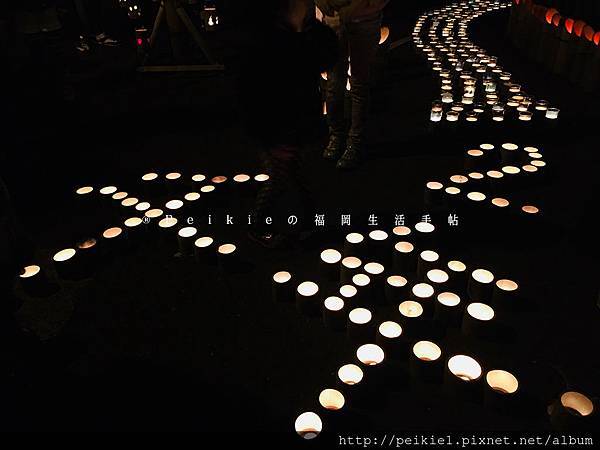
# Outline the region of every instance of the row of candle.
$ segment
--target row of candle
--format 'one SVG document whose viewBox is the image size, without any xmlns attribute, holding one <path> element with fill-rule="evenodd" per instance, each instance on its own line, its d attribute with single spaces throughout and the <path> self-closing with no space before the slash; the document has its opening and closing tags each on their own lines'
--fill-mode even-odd
<svg viewBox="0 0 600 450">
<path fill-rule="evenodd" d="M 462 354 L 455 354 L 444 360 L 442 356 L 442 350 L 438 344 L 430 341 L 419 341 L 412 346 L 409 364 L 409 372 L 414 379 L 436 383 L 443 382 L 445 390 L 451 395 L 462 398 L 468 397 L 476 401 L 482 400 L 487 407 L 502 410 L 518 401 L 520 392 L 519 380 L 510 372 L 500 369 L 489 370 L 485 375 L 480 363 L 470 356 Z M 359 346 L 355 353 L 356 361 L 342 366 L 337 370 L 336 386 L 324 389 L 319 393 L 318 400 L 321 409 L 318 413 L 311 411 L 302 412 L 296 419 L 294 426 L 297 433 L 305 439 L 313 439 L 323 431 L 323 418 L 332 422 L 355 403 L 360 403 L 365 397 L 378 395 L 376 379 L 386 368 L 386 360 L 388 356 L 384 346 L 395 340 L 402 332 L 401 326 L 393 321 L 380 323 L 378 334 L 381 339 L 382 345 L 370 343 Z M 570 396 L 582 394 L 572 392 Z"/>
<path fill-rule="evenodd" d="M 81 240 L 73 247 L 69 247 L 56 252 L 52 257 L 52 262 L 59 279 L 74 280 L 88 277 L 94 272 L 100 258 L 121 249 L 125 246 L 137 243 L 152 230 L 175 230 L 180 222 L 176 215 L 190 211 L 185 207 L 193 204 L 200 199 L 200 193 L 190 192 L 184 195 L 184 200 L 176 199 L 169 200 L 164 204 L 165 209 L 155 208 L 147 201 L 143 201 L 125 191 L 120 191 L 116 186 L 108 185 L 97 189 L 100 199 L 106 199 L 119 209 L 119 216 L 124 220 L 120 226 L 113 226 L 103 230 L 99 239 L 91 237 Z M 216 246 L 211 236 L 197 236 L 199 230 L 192 226 L 184 226 L 177 230 L 176 237 L 180 253 L 184 255 L 194 254 L 198 261 L 209 263 L 218 262 L 220 267 L 230 268 L 238 264 L 237 247 L 229 242 Z M 24 267 L 19 275 L 20 283 L 26 293 L 32 296 L 43 296 L 52 294 L 55 290 L 40 265 L 31 264 Z M 183 178 L 179 172 L 171 172 L 164 176 L 168 192 L 180 192 L 185 183 L 175 187 Z M 226 184 L 228 178 L 224 176 L 217 176 L 210 179 L 214 185 L 203 185 L 199 190 L 204 194 L 215 191 L 215 186 Z M 92 186 L 81 186 L 74 191 L 78 199 L 91 199 L 96 191 Z M 147 183 L 155 182 L 157 186 L 160 178 L 157 173 L 151 172 L 142 176 L 142 182 Z M 231 178 L 239 186 L 253 179 L 248 175 L 238 174 Z M 254 182 L 260 185 L 270 178 L 265 174 L 259 174 L 253 177 Z M 191 182 L 198 183 L 206 182 L 206 176 L 197 174 L 191 177 Z"/>
<path fill-rule="evenodd" d="M 528 57 L 552 72 L 560 76 L 568 77 L 570 82 L 584 88 L 586 92 L 597 91 L 600 79 L 600 31 L 596 31 L 588 24 L 581 20 L 561 16 L 560 12 L 553 8 L 546 8 L 541 5 L 530 2 L 521 2 L 512 0 L 515 4 L 512 9 L 508 26 L 508 37 L 512 39 L 512 44 Z"/>
</svg>

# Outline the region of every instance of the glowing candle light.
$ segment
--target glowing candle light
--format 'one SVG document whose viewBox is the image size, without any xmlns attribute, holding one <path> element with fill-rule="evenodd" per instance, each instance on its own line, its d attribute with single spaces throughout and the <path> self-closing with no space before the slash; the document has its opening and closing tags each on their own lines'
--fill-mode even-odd
<svg viewBox="0 0 600 450">
<path fill-rule="evenodd" d="M 470 298 L 474 300 L 483 300 L 491 298 L 492 288 L 492 283 L 494 279 L 494 275 L 489 271 L 485 269 L 477 269 L 472 272 L 468 286 Z"/>
<path fill-rule="evenodd" d="M 484 395 L 484 404 L 488 407 L 507 413 L 511 413 L 517 410 L 519 406 L 516 401 L 519 399 L 519 382 L 516 376 L 505 370 L 500 370 L 497 369 L 489 371 L 486 375 L 486 389 Z"/>
<path fill-rule="evenodd" d="M 296 293 L 296 304 L 298 308 L 302 313 L 310 315 L 317 315 L 320 311 L 320 305 L 317 300 L 318 299 L 319 287 L 316 283 L 309 281 L 304 281 L 297 286 Z"/>
<path fill-rule="evenodd" d="M 121 192 L 115 192 L 117 193 L 113 194 L 111 198 L 114 200 L 120 201 L 124 199 L 128 196 L 128 193 L 123 191 L 119 191 Z"/>
<path fill-rule="evenodd" d="M 113 186 L 106 186 L 102 188 L 99 191 L 102 196 L 112 196 L 116 191 L 117 193 L 117 187 Z"/>
<path fill-rule="evenodd" d="M 292 283 L 291 284 L 292 277 L 291 273 L 287 271 L 280 271 L 273 274 L 272 291 L 273 299 L 277 302 L 286 302 L 291 301 L 294 299 Z"/>
<path fill-rule="evenodd" d="M 394 267 L 401 271 L 408 272 L 412 272 L 416 270 L 417 261 L 414 249 L 414 245 L 412 243 L 405 241 L 400 241 L 395 244 L 394 249 Z"/>
<path fill-rule="evenodd" d="M 419 255 L 417 266 L 417 274 L 418 278 L 423 279 L 426 275 L 429 270 L 436 268 L 439 263 L 439 255 L 437 252 L 430 250 L 423 250 Z"/>
<path fill-rule="evenodd" d="M 414 379 L 418 379 L 430 382 L 437 382 L 442 379 L 443 371 L 443 366 L 441 358 L 442 353 L 440 347 L 436 344 L 430 341 L 419 341 L 413 346 L 409 362 L 409 368 L 411 375 Z"/>
<path fill-rule="evenodd" d="M 200 263 L 205 265 L 210 264 L 214 264 L 216 261 L 216 254 L 214 246 L 214 239 L 209 236 L 202 236 L 195 240 L 194 245 L 194 252 L 196 260 Z"/>
<path fill-rule="evenodd" d="M 331 296 L 326 298 L 323 304 L 323 320 L 326 327 L 330 329 L 338 331 L 346 328 L 346 320 L 344 308 L 345 304 L 344 300 L 342 298 L 335 296 Z"/>
<path fill-rule="evenodd" d="M 357 350 L 356 355 L 359 361 L 366 366 L 375 366 L 381 364 L 383 361 L 385 356 L 383 350 L 378 345 L 372 344 L 365 344 L 360 346 Z"/>
<path fill-rule="evenodd" d="M 344 243 L 344 255 L 347 256 L 351 255 L 362 256 L 365 254 L 366 245 L 364 236 L 359 233 L 350 233 L 346 235 Z"/>
<path fill-rule="evenodd" d="M 39 265 L 27 265 L 22 269 L 19 275 L 19 283 L 26 294 L 33 297 L 44 297 L 51 294 L 56 290 L 55 287 L 50 284 L 44 272 Z"/>
<path fill-rule="evenodd" d="M 52 259 L 53 259 L 54 266 L 59 277 L 63 279 L 70 280 L 78 278 L 76 255 L 76 250 L 72 248 L 67 248 L 62 250 L 61 250 L 54 254 Z"/>
<path fill-rule="evenodd" d="M 348 256 L 343 258 L 341 262 L 340 273 L 340 278 L 341 282 L 345 283 L 349 283 L 352 279 L 354 275 L 358 273 L 362 265 L 362 261 L 358 258 L 354 256 Z"/>
<path fill-rule="evenodd" d="M 298 416 L 295 422 L 295 430 L 297 434 L 303 438 L 308 440 L 313 439 L 318 436 L 321 432 L 323 427 L 321 419 L 316 413 L 312 412 L 304 412 Z"/>
<path fill-rule="evenodd" d="M 374 330 L 372 326 L 372 315 L 371 311 L 365 308 L 359 307 L 351 310 L 348 315 L 347 330 L 348 336 L 353 342 L 360 343 L 370 342 L 374 336 Z"/>
<path fill-rule="evenodd" d="M 502 370 L 490 370 L 486 375 L 486 382 L 489 387 L 494 391 L 503 394 L 514 394 L 518 390 L 519 384 L 517 379 L 514 375 L 509 372 Z"/>
<path fill-rule="evenodd" d="M 406 296 L 407 292 L 407 288 L 408 282 L 406 278 L 400 275 L 393 275 L 388 277 L 387 276 L 385 287 L 385 298 L 389 304 L 396 304 L 402 298 Z"/>
<path fill-rule="evenodd" d="M 182 255 L 192 255 L 194 251 L 194 243 L 196 239 L 195 237 L 197 234 L 197 228 L 189 226 L 181 228 L 178 232 L 177 237 L 179 246 L 179 250 Z"/>
<path fill-rule="evenodd" d="M 349 386 L 353 386 L 359 384 L 362 380 L 364 376 L 362 369 L 358 366 L 354 364 L 346 364 L 338 369 L 338 378 L 344 385 Z"/>
<path fill-rule="evenodd" d="M 482 374 L 482 369 L 479 363 L 474 359 L 466 355 L 455 355 L 448 360 L 447 366 L 451 374 L 457 379 L 463 382 L 468 383 L 474 382 L 480 378 Z"/>
<path fill-rule="evenodd" d="M 340 273 L 340 269 L 339 264 L 342 258 L 341 253 L 334 249 L 326 249 L 321 252 L 320 257 L 321 260 L 320 265 L 320 270 L 322 274 L 329 280 L 333 280 L 337 279 Z"/>
<path fill-rule="evenodd" d="M 443 187 L 444 187 L 442 183 L 435 181 L 427 181 L 424 196 L 426 206 L 433 206 L 441 204 L 441 198 L 442 200 L 441 194 Z"/>
<path fill-rule="evenodd" d="M 520 306 L 518 300 L 519 300 L 518 285 L 515 281 L 508 279 L 500 279 L 495 282 L 492 298 L 492 302 L 495 308 L 502 310 L 512 310 L 516 309 Z"/>
<path fill-rule="evenodd" d="M 324 389 L 319 396 L 319 402 L 321 406 L 327 410 L 333 411 L 337 411 L 342 409 L 345 403 L 345 399 L 343 395 L 340 391 L 333 389 Z"/>
</svg>

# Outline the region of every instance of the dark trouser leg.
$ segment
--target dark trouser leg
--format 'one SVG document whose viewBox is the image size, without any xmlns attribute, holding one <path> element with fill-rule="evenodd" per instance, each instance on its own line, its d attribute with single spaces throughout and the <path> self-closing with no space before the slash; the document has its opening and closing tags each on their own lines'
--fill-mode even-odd
<svg viewBox="0 0 600 450">
<path fill-rule="evenodd" d="M 366 127 L 368 121 L 370 98 L 370 77 L 371 67 L 375 59 L 380 35 L 381 17 L 363 22 L 347 24 L 351 72 L 351 95 L 352 107 L 351 124 L 349 135 L 351 145 L 358 150 L 364 146 Z"/>
<path fill-rule="evenodd" d="M 334 67 L 328 72 L 327 76 L 328 80 L 326 93 L 327 113 L 328 122 L 330 130 L 330 135 L 335 136 L 341 139 L 346 135 L 346 128 L 344 118 L 344 103 L 348 66 L 348 44 L 345 27 L 341 26 L 336 31 L 338 36 L 339 48 L 339 57 Z"/>
</svg>

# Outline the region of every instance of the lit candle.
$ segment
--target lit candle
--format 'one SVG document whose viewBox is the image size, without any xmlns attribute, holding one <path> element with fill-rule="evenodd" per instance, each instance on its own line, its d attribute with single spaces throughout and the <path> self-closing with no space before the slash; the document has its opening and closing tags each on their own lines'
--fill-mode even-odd
<svg viewBox="0 0 600 450">
<path fill-rule="evenodd" d="M 391 244 L 388 238 L 388 233 L 382 230 L 372 230 L 368 235 L 368 249 L 371 255 L 380 261 L 385 262 L 389 261 L 390 255 L 390 248 Z"/>
<path fill-rule="evenodd" d="M 574 391 L 568 391 L 563 393 L 549 408 L 550 418 L 553 428 L 559 431 L 578 430 L 591 430 L 592 424 L 595 414 L 595 407 L 594 403 L 589 397 L 582 393 Z"/>
<path fill-rule="evenodd" d="M 454 355 L 447 362 L 445 376 L 445 386 L 447 392 L 459 398 L 472 401 L 478 401 L 481 397 L 483 392 L 482 375 L 482 369 L 479 363 L 472 357 L 465 355 Z"/>
<path fill-rule="evenodd" d="M 217 251 L 217 262 L 220 269 L 225 273 L 230 273 L 237 270 L 239 267 L 239 262 L 238 257 L 237 246 L 231 243 L 226 243 L 218 246 Z"/>
<path fill-rule="evenodd" d="M 216 263 L 216 253 L 214 243 L 214 239 L 209 236 L 202 236 L 195 240 L 194 245 L 194 254 L 197 262 L 206 265 L 211 265 Z"/>
<path fill-rule="evenodd" d="M 56 287 L 50 284 L 44 272 L 39 265 L 28 265 L 22 269 L 19 275 L 19 282 L 24 292 L 28 295 L 34 297 L 45 297 L 56 291 Z"/>
<path fill-rule="evenodd" d="M 443 364 L 441 358 L 442 353 L 440 347 L 436 344 L 430 341 L 420 341 L 415 343 L 410 354 L 409 367 L 412 379 L 430 382 L 437 382 L 441 381 L 443 374 Z"/>
<path fill-rule="evenodd" d="M 514 310 L 522 306 L 519 302 L 518 285 L 515 281 L 508 279 L 501 279 L 496 281 L 493 291 L 492 302 L 494 308 L 502 310 Z"/>
<path fill-rule="evenodd" d="M 177 172 L 170 172 L 165 175 L 165 180 L 167 188 L 172 194 L 177 194 L 182 192 L 183 186 L 183 178 L 181 173 Z"/>
<path fill-rule="evenodd" d="M 421 304 L 415 301 L 408 300 L 401 303 L 398 308 L 400 313 L 400 323 L 407 338 L 416 338 L 422 331 L 421 321 L 423 313 L 423 308 Z"/>
<path fill-rule="evenodd" d="M 328 280 L 333 281 L 339 279 L 340 271 L 340 266 L 339 264 L 342 258 L 341 253 L 334 249 L 326 249 L 321 252 L 320 257 L 320 271 L 323 276 Z"/>
<path fill-rule="evenodd" d="M 178 231 L 177 236 L 179 246 L 179 250 L 182 256 L 191 256 L 194 252 L 194 243 L 196 239 L 197 231 L 195 227 L 188 226 L 182 228 Z"/>
<path fill-rule="evenodd" d="M 365 308 L 359 307 L 351 310 L 348 315 L 347 328 L 347 333 L 352 342 L 361 344 L 372 341 L 374 336 L 374 329 L 372 325 L 372 314 L 370 310 Z"/>
<path fill-rule="evenodd" d="M 285 271 L 279 271 L 273 275 L 272 280 L 272 296 L 275 302 L 288 302 L 294 300 L 293 288 L 291 280 L 292 280 L 292 276 L 289 272 Z"/>
<path fill-rule="evenodd" d="M 323 427 L 321 419 L 316 413 L 312 412 L 304 412 L 298 416 L 295 422 L 295 430 L 297 434 L 303 438 L 308 440 L 313 439 L 318 436 L 321 431 Z"/>
<path fill-rule="evenodd" d="M 343 258 L 341 263 L 340 270 L 340 279 L 342 283 L 349 283 L 356 274 L 359 273 L 360 267 L 362 266 L 362 262 L 359 258 L 352 256 L 348 256 Z"/>
<path fill-rule="evenodd" d="M 323 320 L 326 327 L 335 331 L 340 331 L 346 328 L 345 302 L 342 298 L 335 296 L 331 296 L 326 298 L 323 304 Z"/>
<path fill-rule="evenodd" d="M 511 143 L 503 143 L 501 147 L 501 159 L 503 164 L 509 164 L 515 162 L 517 158 L 519 146 L 515 144 Z"/>
<path fill-rule="evenodd" d="M 385 285 L 385 297 L 388 304 L 395 304 L 397 303 L 408 294 L 408 282 L 406 278 L 400 275 L 393 275 L 388 277 L 387 277 Z"/>
<path fill-rule="evenodd" d="M 385 321 L 378 326 L 376 337 L 376 344 L 380 346 L 389 359 L 405 359 L 407 355 L 407 348 L 406 341 L 402 337 L 402 327 L 397 322 L 391 321 Z"/>
<path fill-rule="evenodd" d="M 400 241 L 395 244 L 394 249 L 393 264 L 396 269 L 405 272 L 414 272 L 416 269 L 417 260 L 416 255 L 413 244 L 407 241 Z"/>
<path fill-rule="evenodd" d="M 424 279 L 428 271 L 435 268 L 439 265 L 439 255 L 437 252 L 430 250 L 423 250 L 419 255 L 417 266 L 417 277 L 420 279 Z"/>
<path fill-rule="evenodd" d="M 459 306 L 461 302 L 459 296 L 452 292 L 446 291 L 437 295 L 435 306 L 434 316 L 435 320 L 448 326 L 458 326 L 461 322 L 461 316 L 462 312 Z"/>
<path fill-rule="evenodd" d="M 350 233 L 346 235 L 344 243 L 344 255 L 347 256 L 351 255 L 362 256 L 365 254 L 366 243 L 363 235 L 359 233 Z"/>
<path fill-rule="evenodd" d="M 558 117 L 560 110 L 557 108 L 547 108 L 545 115 L 546 119 L 554 120 L 558 119 Z"/>
<path fill-rule="evenodd" d="M 473 271 L 470 278 L 469 277 L 468 291 L 470 299 L 475 300 L 485 300 L 491 298 L 492 288 L 492 283 L 494 279 L 494 275 L 488 270 L 479 268 Z"/>
<path fill-rule="evenodd" d="M 296 305 L 300 312 L 314 317 L 320 313 L 320 305 L 318 301 L 319 286 L 315 283 L 310 281 L 306 281 L 299 284 L 296 290 Z"/>
<path fill-rule="evenodd" d="M 442 183 L 435 181 L 430 181 L 426 183 L 424 195 L 425 205 L 429 207 L 432 206 L 437 206 L 441 204 L 442 197 L 441 193 L 443 188 L 444 187 Z"/>
<path fill-rule="evenodd" d="M 319 396 L 319 402 L 322 407 L 328 411 L 338 411 L 343 408 L 345 403 L 345 399 L 343 395 L 340 391 L 333 389 L 324 389 Z"/>
<path fill-rule="evenodd" d="M 499 410 L 507 413 L 513 411 L 517 406 L 514 402 L 518 394 L 519 383 L 516 377 L 508 371 L 495 369 L 488 372 L 485 377 L 486 383 L 486 388 L 484 394 L 484 403 L 487 407 Z"/>
<path fill-rule="evenodd" d="M 72 248 L 66 248 L 54 254 L 53 259 L 54 266 L 58 276 L 63 279 L 70 280 L 77 279 L 78 277 L 77 265 L 76 250 Z"/>
<path fill-rule="evenodd" d="M 385 355 L 382 348 L 377 345 L 373 344 L 365 344 L 360 346 L 357 350 L 356 355 L 357 359 L 365 366 L 376 366 L 380 364 L 384 361 Z"/>
<path fill-rule="evenodd" d="M 492 307 L 483 303 L 475 302 L 468 305 L 466 310 L 466 314 L 463 315 L 463 320 L 461 329 L 464 335 L 469 336 L 483 337 L 493 335 L 490 322 L 495 316 L 495 312 Z"/>
</svg>

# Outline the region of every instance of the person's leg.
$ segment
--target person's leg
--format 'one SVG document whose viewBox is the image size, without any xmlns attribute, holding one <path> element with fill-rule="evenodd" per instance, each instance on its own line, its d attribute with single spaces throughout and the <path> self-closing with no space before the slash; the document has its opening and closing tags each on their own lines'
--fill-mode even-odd
<svg viewBox="0 0 600 450">
<path fill-rule="evenodd" d="M 323 156 L 327 159 L 337 159 L 345 148 L 346 142 L 346 126 L 344 118 L 344 104 L 348 65 L 348 43 L 344 27 L 338 25 L 335 29 L 338 36 L 339 48 L 339 56 L 336 64 L 327 74 L 326 97 L 326 104 L 330 138 L 329 143 L 324 152 Z"/>
<path fill-rule="evenodd" d="M 365 155 L 365 136 L 369 113 L 370 93 L 370 79 L 371 67 L 375 59 L 380 36 L 381 18 L 377 17 L 363 22 L 347 24 L 351 72 L 351 102 L 352 106 L 351 123 L 349 134 L 349 144 L 348 148 L 339 162 L 338 167 L 344 169 L 356 167 Z"/>
</svg>

